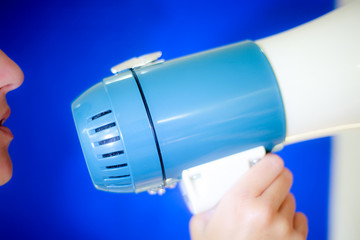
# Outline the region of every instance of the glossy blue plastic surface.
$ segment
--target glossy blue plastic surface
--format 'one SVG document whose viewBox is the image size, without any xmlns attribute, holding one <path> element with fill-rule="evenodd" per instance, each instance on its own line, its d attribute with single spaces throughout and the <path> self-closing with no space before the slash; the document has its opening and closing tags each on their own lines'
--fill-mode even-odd
<svg viewBox="0 0 360 240">
<path fill-rule="evenodd" d="M 104 79 L 105 87 L 118 123 L 121 132 L 126 154 L 129 160 L 129 162 L 135 187 L 133 190 L 137 192 L 146 190 L 150 188 L 157 187 L 163 183 L 163 178 L 162 171 L 158 154 L 155 144 L 154 137 L 144 105 L 137 85 L 130 71 L 126 71 L 114 76 Z"/>
<path fill-rule="evenodd" d="M 103 154 L 124 150 L 121 141 L 117 141 L 110 144 L 100 145 L 99 142 L 108 139 L 119 136 L 119 131 L 116 125 L 101 131 L 95 130 L 109 124 L 114 125 L 115 119 L 113 112 L 101 116 L 101 113 L 111 110 L 111 105 L 104 88 L 104 84 L 101 82 L 89 89 L 73 102 L 72 107 L 73 114 L 81 145 L 92 180 L 94 184 L 98 189 L 107 190 L 107 186 L 109 181 L 113 184 L 121 185 L 124 191 L 132 191 L 132 179 L 128 177 L 127 178 L 116 179 L 111 178 L 113 171 L 110 171 L 105 167 L 128 163 L 126 157 L 123 153 L 121 156 L 107 158 L 102 158 Z M 129 170 L 127 166 L 114 175 L 129 175 Z"/>
<path fill-rule="evenodd" d="M 145 187 L 157 186 L 162 184 L 163 177 L 159 160 L 156 150 L 153 136 L 142 100 L 137 86 L 130 71 L 126 71 L 118 75 L 110 77 L 92 87 L 79 97 L 72 105 L 73 114 L 81 144 L 91 177 L 95 186 L 100 190 L 118 192 L 129 192 L 140 191 Z M 104 126 L 113 126 L 105 129 Z"/>
<path fill-rule="evenodd" d="M 151 66 L 140 68 L 135 71 L 140 82 L 148 104 L 158 137 L 162 156 L 164 160 L 166 178 L 179 178 L 184 169 L 255 147 L 264 146 L 269 150 L 284 140 L 286 133 L 285 118 L 282 99 L 274 73 L 267 59 L 259 47 L 253 42 L 245 41 Z"/>
<path fill-rule="evenodd" d="M 133 69 L 134 75 L 130 69 L 108 78 L 88 90 L 73 103 L 74 117 L 85 157 L 95 186 L 102 190 L 118 192 L 139 192 L 155 188 L 163 184 L 164 179 L 179 179 L 183 170 L 201 164 L 252 148 L 263 145 L 269 151 L 285 139 L 285 118 L 282 100 L 275 76 L 267 59 L 257 45 L 250 41 L 246 41 L 162 63 Z M 94 130 L 113 123 L 113 127 L 98 132 Z M 117 141 L 107 141 L 116 137 Z M 99 142 L 106 143 L 99 146 Z"/>
</svg>

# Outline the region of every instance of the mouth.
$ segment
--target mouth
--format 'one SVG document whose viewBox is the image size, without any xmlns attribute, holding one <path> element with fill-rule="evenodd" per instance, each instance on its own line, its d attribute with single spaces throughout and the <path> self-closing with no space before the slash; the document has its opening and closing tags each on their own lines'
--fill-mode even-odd
<svg viewBox="0 0 360 240">
<path fill-rule="evenodd" d="M 5 112 L 1 115 L 0 116 L 0 131 L 4 133 L 6 134 L 4 135 L 8 135 L 12 140 L 13 136 L 11 132 L 10 129 L 9 129 L 3 125 L 7 119 L 10 115 L 10 110 L 8 107 Z"/>
<path fill-rule="evenodd" d="M 3 125 L 10 115 L 10 108 L 7 108 L 5 112 L 0 116 L 0 126 L 4 126 Z"/>
</svg>

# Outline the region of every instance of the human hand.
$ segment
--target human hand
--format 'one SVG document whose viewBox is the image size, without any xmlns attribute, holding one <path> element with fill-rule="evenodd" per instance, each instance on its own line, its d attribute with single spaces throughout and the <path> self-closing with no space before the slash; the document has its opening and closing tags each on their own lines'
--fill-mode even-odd
<svg viewBox="0 0 360 240">
<path fill-rule="evenodd" d="M 238 182 L 225 195 L 214 210 L 193 216 L 190 222 L 191 239 L 196 240 L 210 240 L 221 239 L 231 240 L 235 239 L 254 240 L 260 239 L 273 240 L 299 240 L 306 239 L 308 231 L 307 217 L 302 213 L 295 212 L 295 200 L 293 195 L 289 193 L 292 183 L 292 175 L 290 171 L 284 167 L 284 162 L 280 157 L 274 154 L 268 154 L 257 164 L 244 174 Z"/>
</svg>

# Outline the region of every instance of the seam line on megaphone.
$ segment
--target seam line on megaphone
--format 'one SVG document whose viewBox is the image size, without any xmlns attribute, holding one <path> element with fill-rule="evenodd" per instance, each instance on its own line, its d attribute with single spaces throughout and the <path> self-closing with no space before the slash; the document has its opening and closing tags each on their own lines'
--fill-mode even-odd
<svg viewBox="0 0 360 240">
<path fill-rule="evenodd" d="M 142 100 L 144 104 L 150 125 L 151 131 L 152 131 L 156 147 L 160 162 L 163 178 L 163 184 L 165 187 L 166 183 L 166 177 L 164 165 L 160 148 L 157 135 L 155 130 L 153 122 L 148 105 L 143 91 L 139 80 L 134 70 L 132 69 L 130 69 L 131 72 L 134 78 L 139 90 Z"/>
</svg>

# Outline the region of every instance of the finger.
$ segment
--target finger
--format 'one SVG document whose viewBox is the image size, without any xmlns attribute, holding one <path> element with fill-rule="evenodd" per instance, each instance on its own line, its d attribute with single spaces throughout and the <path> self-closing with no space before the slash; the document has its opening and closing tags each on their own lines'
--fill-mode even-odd
<svg viewBox="0 0 360 240">
<path fill-rule="evenodd" d="M 287 220 L 289 222 L 293 225 L 293 221 L 295 213 L 296 205 L 294 196 L 290 193 L 289 192 L 284 201 L 281 205 L 279 210 L 279 214 L 283 215 Z"/>
<path fill-rule="evenodd" d="M 190 221 L 189 226 L 190 231 L 191 239 L 199 239 L 200 236 L 202 236 L 209 217 L 207 213 L 201 213 L 203 214 L 198 214 L 193 216 Z"/>
<path fill-rule="evenodd" d="M 238 195 L 246 195 L 254 197 L 261 195 L 264 191 L 278 176 L 282 171 L 284 167 L 284 163 L 282 159 L 278 156 L 274 154 L 267 154 L 262 160 L 244 174 L 241 179 L 232 189 L 233 192 Z"/>
<path fill-rule="evenodd" d="M 269 187 L 265 190 L 261 196 L 261 199 L 265 200 L 268 203 L 274 208 L 272 209 L 278 210 L 288 194 L 292 184 L 292 180 L 293 178 L 291 172 L 287 169 L 285 168 L 281 173 Z"/>
<path fill-rule="evenodd" d="M 298 232 L 306 239 L 308 232 L 308 222 L 307 218 L 303 213 L 299 212 L 297 212 L 294 217 L 294 221 L 293 226 L 294 224 L 294 229 Z"/>
</svg>

